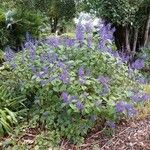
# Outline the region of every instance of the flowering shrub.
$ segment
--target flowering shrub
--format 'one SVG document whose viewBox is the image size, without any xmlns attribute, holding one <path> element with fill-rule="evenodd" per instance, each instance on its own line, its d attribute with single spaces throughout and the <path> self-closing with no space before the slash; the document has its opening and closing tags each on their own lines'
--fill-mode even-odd
<svg viewBox="0 0 150 150">
<path fill-rule="evenodd" d="M 11 78 L 7 79 L 5 85 L 14 87 L 15 85 L 22 94 L 26 96 L 27 100 L 25 104 L 30 108 L 31 123 L 41 123 L 51 130 L 54 130 L 55 136 L 58 139 L 63 137 L 68 139 L 75 143 L 81 142 L 82 137 L 84 137 L 91 128 L 101 121 L 106 121 L 114 125 L 114 123 L 119 117 L 121 113 L 128 116 L 133 116 L 136 112 L 135 107 L 139 102 L 148 100 L 148 95 L 142 92 L 142 88 L 137 80 L 141 79 L 141 77 L 138 73 L 138 71 L 130 68 L 124 63 L 117 52 L 113 51 L 113 36 L 114 28 L 112 30 L 110 25 L 99 27 L 99 40 L 92 38 L 92 27 L 88 26 L 84 27 L 78 24 L 76 32 L 76 39 L 61 39 L 57 37 L 46 39 L 44 42 L 28 40 L 24 45 L 23 51 L 15 55 L 9 48 L 5 55 L 6 65 L 10 69 L 13 75 L 15 84 L 8 82 Z"/>
</svg>

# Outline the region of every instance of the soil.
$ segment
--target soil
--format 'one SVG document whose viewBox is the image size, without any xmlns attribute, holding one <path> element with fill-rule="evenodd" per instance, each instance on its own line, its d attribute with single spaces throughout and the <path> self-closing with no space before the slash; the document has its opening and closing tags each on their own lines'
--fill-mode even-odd
<svg viewBox="0 0 150 150">
<path fill-rule="evenodd" d="M 63 140 L 61 144 L 59 150 L 150 150 L 150 117 L 148 117 L 143 119 L 125 120 L 116 126 L 115 130 L 113 130 L 113 136 L 110 136 L 110 131 L 106 128 L 105 127 L 101 130 L 94 130 L 90 133 L 88 135 L 85 140 L 84 144 L 78 146 L 71 144 L 67 141 Z M 34 142 L 36 135 L 40 134 L 40 131 L 36 128 L 27 128 L 26 130 L 25 128 L 25 132 L 18 140 L 18 142 L 24 143 L 28 143 L 34 150 Z M 0 144 L 0 150 L 2 149 Z M 49 150 L 53 150 L 50 147 Z"/>
<path fill-rule="evenodd" d="M 99 131 L 96 133 L 95 133 L 89 137 L 87 137 L 84 144 L 80 145 L 80 147 L 75 146 L 64 142 L 61 146 L 61 150 L 150 150 L 150 118 L 143 118 L 145 119 L 136 120 L 132 120 L 124 121 L 116 127 L 115 132 L 112 137 L 111 137 L 107 135 L 105 130 Z"/>
</svg>

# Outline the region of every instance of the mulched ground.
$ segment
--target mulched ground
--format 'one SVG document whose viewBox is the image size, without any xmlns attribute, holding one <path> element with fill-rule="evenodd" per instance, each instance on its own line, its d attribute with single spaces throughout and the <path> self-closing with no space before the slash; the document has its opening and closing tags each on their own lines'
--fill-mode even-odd
<svg viewBox="0 0 150 150">
<path fill-rule="evenodd" d="M 92 135 L 85 140 L 85 144 L 84 144 L 77 148 L 76 146 L 72 145 L 70 145 L 64 142 L 61 146 L 61 150 L 150 150 L 150 118 L 147 118 L 143 119 L 131 121 L 123 122 L 118 126 L 117 125 L 116 130 L 114 136 L 110 138 L 111 137 L 106 136 L 104 128 L 102 131 L 98 131 L 98 132 Z"/>
<path fill-rule="evenodd" d="M 118 125 L 117 126 L 114 132 L 113 136 L 108 136 L 108 132 L 106 128 L 102 128 L 104 129 L 97 131 L 99 130 L 94 131 L 88 135 L 89 136 L 85 139 L 85 143 L 77 147 L 77 146 L 69 144 L 67 141 L 62 141 L 61 145 L 59 150 L 150 150 L 150 117 L 148 118 L 144 118 L 144 119 L 123 121 Z M 25 143 L 29 143 L 27 144 L 31 145 L 31 149 L 34 149 L 34 140 L 36 136 L 36 135 L 40 134 L 40 130 L 39 132 L 38 129 L 31 128 L 27 128 L 26 130 L 25 128 L 25 132 L 19 139 L 18 137 L 18 142 Z M 52 150 L 50 147 L 48 150 Z M 0 146 L 0 150 L 1 150 L 1 144 Z"/>
</svg>

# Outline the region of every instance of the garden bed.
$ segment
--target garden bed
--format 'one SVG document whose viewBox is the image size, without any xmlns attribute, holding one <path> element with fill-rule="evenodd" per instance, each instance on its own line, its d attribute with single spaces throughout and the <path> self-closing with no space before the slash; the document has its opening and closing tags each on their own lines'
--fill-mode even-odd
<svg viewBox="0 0 150 150">
<path fill-rule="evenodd" d="M 82 145 L 78 146 L 71 144 L 66 140 L 62 140 L 62 141 L 59 148 L 54 148 L 54 150 L 60 149 L 61 150 L 112 150 L 125 150 L 129 149 L 136 150 L 149 150 L 150 148 L 150 118 L 148 117 L 141 119 L 137 119 L 123 120 L 118 124 L 113 132 L 113 134 L 111 137 L 110 134 L 111 132 L 107 129 L 105 127 L 101 130 L 93 130 L 93 132 L 88 134 L 88 135 L 85 140 L 85 141 Z M 20 146 L 18 145 L 25 145 L 31 150 L 35 149 L 37 146 L 36 136 L 39 136 L 42 132 L 40 128 L 31 128 L 27 127 L 29 128 L 23 129 L 22 135 L 21 133 L 16 139 L 18 147 Z M 6 141 L 3 143 L 7 143 L 13 139 L 12 137 L 8 137 L 2 140 Z M 13 148 L 13 144 L 10 144 L 10 147 Z M 47 148 L 48 150 L 52 150 L 51 148 Z M 43 135 L 43 139 L 46 138 Z M 47 132 L 49 131 L 45 131 L 43 132 Z"/>
</svg>

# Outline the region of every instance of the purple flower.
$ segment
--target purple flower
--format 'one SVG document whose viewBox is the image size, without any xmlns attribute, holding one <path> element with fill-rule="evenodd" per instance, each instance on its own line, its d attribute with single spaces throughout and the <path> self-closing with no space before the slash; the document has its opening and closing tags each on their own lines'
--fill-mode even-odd
<svg viewBox="0 0 150 150">
<path fill-rule="evenodd" d="M 79 77 L 83 77 L 85 72 L 84 73 L 84 69 L 81 67 L 80 69 L 79 67 L 78 74 Z"/>
<path fill-rule="evenodd" d="M 35 60 L 36 55 L 36 51 L 35 46 L 31 41 L 27 42 L 26 42 L 24 46 L 26 47 L 24 48 L 29 50 L 29 58 L 31 61 Z"/>
<path fill-rule="evenodd" d="M 123 53 L 121 53 L 120 57 L 123 63 L 128 62 L 130 58 L 129 56 Z"/>
<path fill-rule="evenodd" d="M 141 92 L 135 93 L 135 91 L 131 97 L 130 97 L 133 102 L 139 102 L 146 101 L 150 98 L 149 94 L 145 93 L 139 93 Z"/>
<path fill-rule="evenodd" d="M 110 79 L 108 77 L 100 76 L 99 78 L 98 76 L 98 81 L 104 85 L 109 82 Z"/>
<path fill-rule="evenodd" d="M 76 38 L 79 42 L 83 42 L 84 40 L 84 28 L 82 24 L 80 23 L 78 23 L 76 29 Z"/>
<path fill-rule="evenodd" d="M 46 43 L 54 47 L 58 47 L 61 43 L 61 42 L 60 38 L 56 37 L 51 37 L 47 39 Z"/>
<path fill-rule="evenodd" d="M 142 100 L 145 101 L 149 100 L 150 99 L 150 95 L 146 93 L 145 92 L 142 96 Z"/>
<path fill-rule="evenodd" d="M 145 63 L 143 59 L 138 59 L 133 63 L 131 64 L 131 68 L 134 69 L 138 69 L 138 70 L 142 69 L 145 65 Z"/>
<path fill-rule="evenodd" d="M 46 75 L 48 73 L 49 69 L 46 65 L 44 68 L 43 66 L 43 71 Z"/>
<path fill-rule="evenodd" d="M 93 27 L 91 23 L 86 23 L 85 26 L 85 30 L 87 33 L 91 33 L 93 29 Z"/>
<path fill-rule="evenodd" d="M 75 39 L 66 39 L 65 42 L 65 46 L 70 47 L 74 46 L 75 42 Z"/>
<path fill-rule="evenodd" d="M 132 116 L 136 114 L 136 110 L 134 109 L 133 105 L 129 104 L 127 104 L 126 103 L 125 108 L 127 112 L 128 117 L 129 116 Z"/>
<path fill-rule="evenodd" d="M 76 103 L 76 108 L 77 106 L 78 110 L 82 110 L 84 108 L 83 104 L 79 101 Z"/>
<path fill-rule="evenodd" d="M 135 94 L 130 97 L 132 100 L 132 101 L 137 102 L 141 102 L 142 101 L 141 96 L 140 94 Z"/>
<path fill-rule="evenodd" d="M 47 62 L 48 60 L 47 53 L 44 53 L 40 55 L 40 62 L 43 63 Z"/>
<path fill-rule="evenodd" d="M 11 62 L 15 56 L 14 52 L 9 48 L 11 47 L 7 47 L 6 50 L 4 57 L 5 60 L 9 62 Z"/>
<path fill-rule="evenodd" d="M 44 72 L 39 72 L 35 74 L 37 75 L 36 76 L 40 78 L 43 78 L 45 74 Z"/>
<path fill-rule="evenodd" d="M 106 50 L 107 49 L 106 44 L 109 42 L 107 41 L 112 41 L 113 39 L 113 33 L 115 32 L 115 28 L 111 28 L 111 24 L 103 25 L 105 24 L 99 26 L 99 37 L 100 35 L 99 47 L 98 45 L 99 49 L 104 50 Z"/>
<path fill-rule="evenodd" d="M 116 111 L 116 112 L 121 113 L 125 110 L 125 103 L 123 101 L 119 101 L 116 105 L 115 107 Z"/>
<path fill-rule="evenodd" d="M 67 92 L 63 92 L 61 95 L 62 98 L 64 103 L 67 103 L 69 100 L 69 96 Z"/>
<path fill-rule="evenodd" d="M 128 116 L 133 116 L 136 112 L 136 111 L 133 105 L 126 102 L 121 101 L 117 103 L 115 107 L 116 111 L 116 112 L 121 113 L 126 112 Z"/>
<path fill-rule="evenodd" d="M 65 69 L 66 67 L 64 63 L 60 61 L 57 63 L 58 67 L 60 67 L 61 69 Z"/>
<path fill-rule="evenodd" d="M 46 57 L 47 57 L 48 62 L 51 63 L 55 63 L 56 62 L 58 58 L 58 54 L 56 53 L 51 53 L 49 52 Z"/>
<path fill-rule="evenodd" d="M 66 70 L 62 70 L 64 71 L 60 74 L 60 80 L 65 84 L 69 83 L 70 82 L 70 78 L 68 72 Z"/>
<path fill-rule="evenodd" d="M 138 77 L 137 76 L 136 81 L 142 84 L 146 84 L 144 83 L 146 82 L 144 77 Z"/>
</svg>

